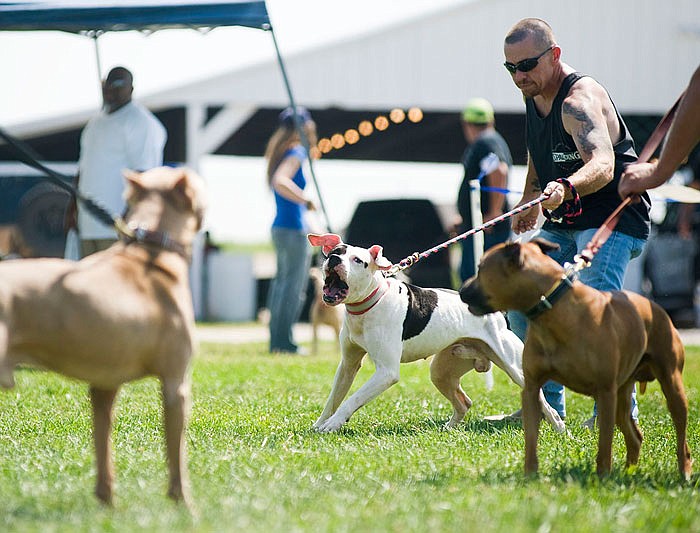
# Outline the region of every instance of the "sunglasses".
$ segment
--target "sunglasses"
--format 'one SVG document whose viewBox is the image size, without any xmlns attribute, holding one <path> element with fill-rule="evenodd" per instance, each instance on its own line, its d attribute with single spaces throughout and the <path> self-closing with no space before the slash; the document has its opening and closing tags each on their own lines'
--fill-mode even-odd
<svg viewBox="0 0 700 533">
<path fill-rule="evenodd" d="M 534 69 L 538 64 L 539 59 L 548 52 L 552 50 L 555 46 L 554 44 L 547 49 L 535 57 L 522 60 L 517 63 L 505 62 L 504 65 L 507 70 L 512 74 L 515 74 L 518 70 L 522 72 L 528 72 Z"/>
</svg>

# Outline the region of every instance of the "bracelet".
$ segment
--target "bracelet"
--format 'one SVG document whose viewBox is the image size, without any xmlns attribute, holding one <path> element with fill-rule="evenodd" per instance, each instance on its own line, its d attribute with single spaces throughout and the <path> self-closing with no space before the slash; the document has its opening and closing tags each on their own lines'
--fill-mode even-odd
<svg viewBox="0 0 700 533">
<path fill-rule="evenodd" d="M 569 189 L 573 197 L 572 200 L 565 201 L 558 207 L 554 210 L 550 211 L 543 209 L 543 214 L 548 221 L 555 223 L 565 222 L 567 224 L 573 224 L 575 218 L 582 214 L 582 206 L 580 197 L 575 188 L 568 179 L 560 178 L 554 181 L 562 184 Z"/>
</svg>

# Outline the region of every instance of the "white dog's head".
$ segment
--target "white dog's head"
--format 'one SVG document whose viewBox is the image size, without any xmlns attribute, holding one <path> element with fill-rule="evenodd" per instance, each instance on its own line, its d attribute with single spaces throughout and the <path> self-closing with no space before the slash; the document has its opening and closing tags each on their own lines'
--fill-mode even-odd
<svg viewBox="0 0 700 533">
<path fill-rule="evenodd" d="M 345 244 L 337 234 L 326 234 L 322 235 L 308 234 L 308 240 L 314 246 L 321 246 L 323 254 L 326 258 L 323 265 L 324 284 L 323 291 L 323 299 L 326 304 L 333 306 L 343 303 L 353 303 L 364 299 L 381 279 L 382 271 L 390 269 L 393 264 L 382 256 L 383 247 L 375 244 L 368 249 Z"/>
</svg>

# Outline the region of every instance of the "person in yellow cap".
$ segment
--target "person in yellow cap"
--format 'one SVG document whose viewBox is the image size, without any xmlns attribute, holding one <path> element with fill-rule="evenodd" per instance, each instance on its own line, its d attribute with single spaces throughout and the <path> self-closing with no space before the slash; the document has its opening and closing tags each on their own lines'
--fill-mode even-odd
<svg viewBox="0 0 700 533">
<path fill-rule="evenodd" d="M 459 190 L 457 203 L 458 215 L 453 228 L 456 233 L 462 233 L 472 228 L 471 190 L 469 180 L 480 179 L 482 188 L 481 193 L 481 208 L 483 223 L 503 214 L 508 208 L 505 194 L 494 189 L 506 190 L 508 173 L 512 165 L 512 158 L 508 145 L 502 136 L 494 128 L 494 110 L 489 101 L 483 98 L 474 98 L 469 100 L 461 115 L 461 120 L 464 136 L 468 144 L 461 161 L 464 167 L 464 177 Z M 460 275 L 462 282 L 476 273 L 475 264 L 474 238 L 469 238 L 462 241 L 462 257 L 460 269 Z M 507 240 L 510 235 L 510 222 L 503 221 L 484 231 L 484 250 Z M 497 163 L 484 171 L 485 163 L 488 157 L 495 159 L 496 154 Z"/>
</svg>

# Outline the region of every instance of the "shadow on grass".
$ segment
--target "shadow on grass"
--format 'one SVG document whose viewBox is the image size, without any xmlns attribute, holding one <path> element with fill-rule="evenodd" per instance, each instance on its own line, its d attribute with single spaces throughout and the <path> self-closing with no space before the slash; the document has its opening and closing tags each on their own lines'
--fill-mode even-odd
<svg viewBox="0 0 700 533">
<path fill-rule="evenodd" d="M 446 428 L 445 425 L 448 419 L 438 420 L 431 418 L 426 418 L 421 420 L 413 420 L 397 422 L 393 424 L 387 423 L 378 423 L 371 426 L 364 425 L 360 426 L 345 425 L 338 430 L 337 434 L 352 438 L 365 436 L 379 437 L 412 435 L 417 432 L 442 431 L 452 431 L 463 433 L 496 434 L 514 429 L 522 429 L 521 423 L 517 421 L 492 421 L 480 419 L 471 419 L 463 422 L 455 428 Z"/>
<path fill-rule="evenodd" d="M 600 488 L 628 489 L 632 488 L 666 492 L 670 489 L 679 489 L 696 490 L 700 484 L 700 475 L 694 474 L 689 482 L 684 481 L 677 472 L 667 472 L 657 475 L 647 472 L 640 472 L 636 469 L 628 470 L 622 465 L 615 467 L 609 475 L 600 477 L 596 474 L 595 462 L 569 462 L 556 465 L 550 468 L 540 466 L 539 473 L 531 477 L 524 474 L 522 462 L 516 471 L 510 470 L 492 470 L 481 473 L 478 477 L 480 482 L 489 485 L 521 485 L 543 483 L 558 485 L 576 485 L 583 489 Z"/>
</svg>

